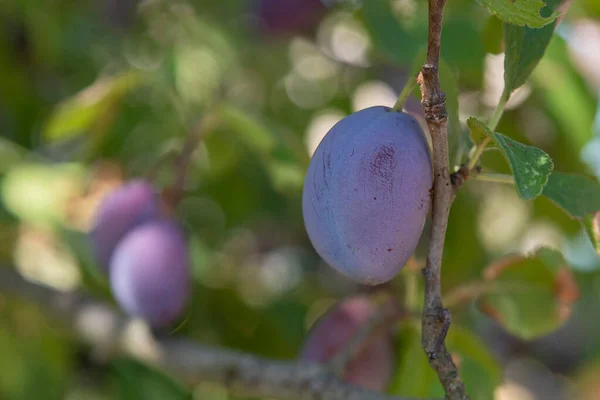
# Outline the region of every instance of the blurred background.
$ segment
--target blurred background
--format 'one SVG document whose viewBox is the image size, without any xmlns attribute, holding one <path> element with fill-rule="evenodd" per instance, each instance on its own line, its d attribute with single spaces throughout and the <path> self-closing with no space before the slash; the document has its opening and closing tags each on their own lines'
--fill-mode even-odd
<svg viewBox="0 0 600 400">
<path fill-rule="evenodd" d="M 302 182 L 311 155 L 326 131 L 344 116 L 372 105 L 392 106 L 408 78 L 422 61 L 427 31 L 427 3 L 420 0 L 361 1 L 309 0 L 77 0 L 7 0 L 0 3 L 0 268 L 15 270 L 26 279 L 61 291 L 82 290 L 107 302 L 113 301 L 88 247 L 87 236 L 96 208 L 105 195 L 129 179 L 152 172 L 158 189 L 173 182 L 176 172 L 164 162 L 182 150 L 201 115 L 216 106 L 221 121 L 195 150 L 185 182 L 185 195 L 176 212 L 188 235 L 193 264 L 194 296 L 183 320 L 171 334 L 278 359 L 295 359 L 312 323 L 337 301 L 352 294 L 374 290 L 354 284 L 331 269 L 315 253 L 305 233 L 301 211 Z M 507 254 L 547 246 L 561 249 L 570 268 L 567 273 L 580 294 L 575 305 L 557 314 L 546 311 L 555 306 L 540 298 L 515 299 L 501 317 L 470 302 L 454 301 L 451 346 L 476 399 L 517 400 L 552 399 L 600 399 L 600 260 L 580 224 L 543 197 L 525 203 L 510 185 L 467 181 L 452 208 L 443 269 L 443 292 L 472 296 L 468 284 L 480 280 L 485 266 Z M 0 292 L 0 400 L 58 399 L 171 399 L 190 392 L 194 399 L 238 399 L 216 384 L 184 388 L 155 370 L 129 358 L 113 359 L 85 345 L 39 304 Z M 600 176 L 600 132 L 598 102 L 600 86 L 600 3 L 593 0 L 575 0 L 530 81 L 513 95 L 497 131 L 550 153 L 558 170 Z M 469 115 L 485 120 L 496 105 L 503 87 L 502 23 L 472 0 L 448 1 L 443 34 L 444 86 L 462 130 Z M 397 367 L 388 392 L 408 396 L 442 395 L 419 345 L 418 332 L 398 326 L 396 353 Z M 409 265 L 386 287 L 408 306 L 419 304 L 422 289 L 417 274 L 425 256 L 422 245 Z M 489 151 L 484 158 L 485 169 L 510 173 L 499 152 Z M 423 121 L 418 96 L 412 96 L 405 108 Z"/>
</svg>

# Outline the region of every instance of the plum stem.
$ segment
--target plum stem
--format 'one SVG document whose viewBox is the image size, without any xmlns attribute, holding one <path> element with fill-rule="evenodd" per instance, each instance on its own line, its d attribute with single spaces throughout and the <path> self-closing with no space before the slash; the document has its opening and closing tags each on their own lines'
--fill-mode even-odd
<svg viewBox="0 0 600 400">
<path fill-rule="evenodd" d="M 412 93 L 412 92 L 418 83 L 416 78 L 411 77 L 407 81 L 401 92 L 398 97 L 396 103 L 391 110 L 401 112 L 403 109 L 406 102 Z"/>
<path fill-rule="evenodd" d="M 450 311 L 443 307 L 441 291 L 441 265 L 450 208 L 455 197 L 455 188 L 452 183 L 450 174 L 447 135 L 447 115 L 445 103 L 445 95 L 441 88 L 438 72 L 440 54 L 443 12 L 446 0 L 429 0 L 429 31 L 426 63 L 423 66 L 418 80 L 421 88 L 422 104 L 432 141 L 433 167 L 434 178 L 432 196 L 432 220 L 429 247 L 426 265 L 422 272 L 424 280 L 424 302 L 422 316 L 422 346 L 429 359 L 430 366 L 435 370 L 446 394 L 446 400 L 465 400 L 470 398 L 456 366 L 444 342 L 450 325 L 451 317 Z"/>
<path fill-rule="evenodd" d="M 473 175 L 472 179 L 482 181 L 501 183 L 508 184 L 515 184 L 514 176 L 506 174 L 488 173 L 481 173 Z"/>
<path fill-rule="evenodd" d="M 504 90 L 500 99 L 488 123 L 490 131 L 494 132 L 496 129 L 503 114 L 506 105 L 510 97 L 510 93 Z M 483 140 L 476 146 L 472 156 L 471 156 L 468 164 L 468 168 L 469 172 L 473 170 L 476 166 L 488 145 L 492 140 L 492 138 L 488 136 Z"/>
<path fill-rule="evenodd" d="M 500 99 L 488 123 L 489 129 L 493 132 L 495 131 L 504 112 L 505 107 L 510 97 L 510 93 L 508 91 L 504 90 Z"/>
<path fill-rule="evenodd" d="M 486 149 L 486 148 L 491 141 L 491 137 L 485 137 L 476 147 L 471 158 L 470 159 L 468 165 L 468 171 L 470 171 L 474 170 L 482 155 Z"/>
<path fill-rule="evenodd" d="M 188 385 L 195 386 L 201 382 L 213 383 L 225 386 L 233 393 L 244 397 L 275 398 L 283 400 L 406 400 L 410 399 L 367 390 L 345 383 L 334 376 L 323 366 L 310 363 L 269 359 L 229 349 L 204 345 L 169 334 L 156 337 L 142 330 L 130 328 L 136 323 L 139 327 L 140 322 L 123 316 L 108 304 L 82 293 L 61 291 L 25 280 L 13 267 L 0 266 L 0 293 L 15 296 L 34 303 L 66 325 L 78 339 L 91 346 L 92 352 L 105 360 L 122 355 L 133 357 L 152 364 L 172 374 Z M 98 335 L 98 318 L 106 324 L 102 326 L 102 334 Z"/>
</svg>

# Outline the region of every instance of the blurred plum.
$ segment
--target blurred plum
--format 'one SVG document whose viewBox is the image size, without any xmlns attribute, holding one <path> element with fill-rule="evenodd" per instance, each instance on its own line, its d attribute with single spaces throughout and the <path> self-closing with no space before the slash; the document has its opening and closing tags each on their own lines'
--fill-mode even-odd
<svg viewBox="0 0 600 400">
<path fill-rule="evenodd" d="M 262 27 L 265 33 L 274 36 L 304 33 L 316 25 L 325 13 L 327 9 L 321 0 L 258 0 L 256 4 L 256 14 L 260 18 Z"/>
<path fill-rule="evenodd" d="M 366 296 L 355 296 L 344 300 L 320 318 L 309 333 L 300 356 L 301 360 L 319 363 L 325 363 L 340 352 L 361 326 L 367 322 L 376 311 L 374 306 Z M 343 380 L 370 390 L 381 391 L 385 389 L 394 367 L 394 359 L 392 342 L 389 333 L 384 331 L 379 331 L 372 334 L 363 345 L 356 356 L 350 362 L 343 372 Z"/>
<path fill-rule="evenodd" d="M 154 327 L 162 327 L 174 322 L 182 313 L 187 303 L 190 291 L 190 263 L 187 245 L 183 232 L 175 223 L 167 220 L 156 220 L 140 226 L 130 232 L 118 245 L 111 263 L 111 272 L 110 281 L 113 294 L 117 301 L 124 311 L 133 316 L 141 317 Z"/>
<path fill-rule="evenodd" d="M 101 204 L 96 214 L 90 236 L 93 252 L 103 271 L 107 274 L 113 252 L 122 237 L 135 227 L 159 215 L 159 201 L 158 194 L 150 183 L 142 180 L 133 180 L 107 195 Z"/>
</svg>

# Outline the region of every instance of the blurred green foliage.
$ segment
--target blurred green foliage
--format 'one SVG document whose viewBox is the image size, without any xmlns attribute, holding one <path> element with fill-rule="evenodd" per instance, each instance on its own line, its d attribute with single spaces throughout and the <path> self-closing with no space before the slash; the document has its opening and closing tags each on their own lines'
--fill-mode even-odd
<svg viewBox="0 0 600 400">
<path fill-rule="evenodd" d="M 106 192 L 128 178 L 153 173 L 155 185 L 162 189 L 176 177 L 168 162 L 184 147 L 202 115 L 213 111 L 220 120 L 194 152 L 177 214 L 188 233 L 193 264 L 194 296 L 185 318 L 173 334 L 270 357 L 294 359 L 312 322 L 337 300 L 358 291 L 370 291 L 336 274 L 317 257 L 303 229 L 301 195 L 304 173 L 314 146 L 334 121 L 366 105 L 390 105 L 422 61 L 427 32 L 426 1 L 380 0 L 336 5 L 307 33 L 278 36 L 261 32 L 249 0 L 152 1 L 116 0 L 59 1 L 9 0 L 0 3 L 0 262 L 31 279 L 63 290 L 83 289 L 112 302 L 107 286 L 90 255 L 85 236 L 96 206 Z M 552 367 L 563 364 L 584 397 L 598 389 L 587 378 L 600 358 L 600 336 L 589 328 L 600 323 L 600 262 L 581 224 L 544 197 L 525 202 L 510 185 L 468 180 L 459 193 L 451 213 L 443 267 L 443 291 L 450 299 L 458 299 L 448 342 L 475 399 L 491 399 L 501 383 L 512 359 L 538 357 Z M 206 385 L 186 388 L 148 367 L 127 359 L 108 361 L 93 353 L 36 305 L 0 295 L 0 399 L 222 399 L 232 398 L 222 387 Z M 580 155 L 598 141 L 597 100 L 600 91 L 585 65 L 599 62 L 596 54 L 572 48 L 576 25 L 586 21 L 596 26 L 595 44 L 600 41 L 600 5 L 590 0 L 574 2 L 529 80 L 515 92 L 496 131 L 516 141 L 543 149 L 554 161 L 555 170 L 599 177 L 600 153 L 591 160 Z M 472 116 L 484 121 L 490 116 L 503 91 L 502 22 L 473 0 L 448 1 L 443 35 L 441 79 L 447 93 L 453 163 L 463 162 L 459 155 L 471 146 L 466 120 Z M 396 333 L 398 367 L 388 391 L 401 395 L 442 396 L 441 389 L 420 348 L 418 327 L 412 322 L 400 322 Z M 506 270 L 495 288 L 514 282 L 521 290 L 504 295 L 497 291 L 477 293 L 487 266 L 508 255 L 542 246 L 562 249 L 567 276 L 550 261 L 533 260 Z M 420 305 L 423 287 L 407 267 L 396 279 L 385 286 L 409 306 Z M 595 207 L 599 198 L 592 188 L 584 199 L 547 195 L 580 218 Z M 555 308 L 563 279 L 579 287 L 580 298 L 559 316 Z M 500 174 L 512 171 L 496 147 L 484 152 L 483 168 Z M 512 28 L 514 36 L 544 33 L 542 40 L 550 39 L 546 29 Z M 423 120 L 416 95 L 405 108 Z M 536 354 L 540 336 L 554 344 Z M 418 265 L 424 261 L 424 244 L 412 260 Z M 511 90 L 526 82 L 519 71 Z M 509 1 L 482 1 L 491 8 Z M 519 383 L 535 393 L 535 384 Z M 534 26 L 540 17 L 524 21 Z M 526 49 L 524 56 L 537 57 Z"/>
</svg>

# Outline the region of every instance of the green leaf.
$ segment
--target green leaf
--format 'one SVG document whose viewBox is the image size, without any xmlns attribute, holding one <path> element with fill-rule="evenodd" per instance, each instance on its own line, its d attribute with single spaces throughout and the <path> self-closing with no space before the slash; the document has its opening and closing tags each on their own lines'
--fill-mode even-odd
<svg viewBox="0 0 600 400">
<path fill-rule="evenodd" d="M 579 296 L 579 291 L 570 269 L 564 262 L 561 255 L 553 250 L 541 249 L 535 254 L 528 257 L 522 256 L 508 256 L 487 267 L 483 274 L 486 281 L 484 285 L 489 289 L 494 288 L 479 298 L 478 305 L 480 310 L 494 319 L 509 332 L 524 339 L 529 340 L 545 335 L 559 328 L 570 316 L 572 306 Z"/>
<path fill-rule="evenodd" d="M 486 23 L 484 27 L 481 35 L 485 51 L 492 54 L 500 54 L 503 49 L 503 24 L 501 20 L 495 16 L 491 15 Z"/>
<path fill-rule="evenodd" d="M 549 178 L 547 183 L 543 191 L 543 195 L 547 197 L 572 216 L 579 219 L 583 218 L 588 214 L 596 212 L 600 210 L 600 184 L 596 181 L 589 178 L 583 175 L 577 174 L 554 172 Z"/>
<path fill-rule="evenodd" d="M 495 140 L 502 152 L 509 162 L 515 178 L 516 186 L 520 196 L 524 199 L 529 200 L 534 198 L 540 195 L 554 167 L 553 163 L 549 155 L 539 148 L 522 144 L 507 137 L 499 133 L 495 133 Z"/>
<path fill-rule="evenodd" d="M 600 212 L 593 214 L 588 214 L 584 219 L 584 225 L 587 233 L 589 237 L 596 252 L 600 255 Z"/>
<path fill-rule="evenodd" d="M 371 0 L 364 2 L 362 9 L 362 13 L 366 25 L 371 34 L 376 48 L 379 48 L 389 55 L 394 60 L 401 63 L 411 62 L 415 57 L 424 43 L 419 40 L 412 34 L 404 28 L 394 16 L 390 6 L 390 2 L 386 0 Z"/>
<path fill-rule="evenodd" d="M 539 28 L 550 23 L 556 19 L 559 13 L 553 12 L 550 16 L 545 18 L 541 16 L 540 11 L 546 4 L 541 0 L 476 0 L 483 6 L 489 9 L 489 11 L 505 22 L 519 26 L 528 26 L 532 28 Z"/>
<path fill-rule="evenodd" d="M 141 84 L 142 80 L 140 74 L 133 72 L 129 72 L 112 78 L 102 78 L 76 95 L 60 104 L 46 123 L 42 130 L 42 137 L 50 142 L 72 138 L 89 130 L 104 116 L 108 115 L 112 108 L 131 90 Z"/>
<path fill-rule="evenodd" d="M 503 25 L 504 31 L 504 37 L 505 57 L 504 64 L 505 96 L 508 96 L 510 93 L 524 84 L 543 56 L 553 36 L 555 24 L 549 24 L 541 28 L 531 25 L 529 27 L 509 21 L 505 21 Z M 558 4 L 558 0 L 550 0 L 549 4 L 545 7 L 544 11 L 555 10 Z M 523 0 L 520 0 L 514 4 L 523 5 Z M 557 16 L 555 11 L 552 16 Z M 512 0 L 506 0 L 508 3 Z"/>
<path fill-rule="evenodd" d="M 112 365 L 119 387 L 121 394 L 120 399 L 127 400 L 192 400 L 192 394 L 161 372 L 132 359 L 121 358 L 113 361 Z"/>
<path fill-rule="evenodd" d="M 488 137 L 494 139 L 494 136 L 486 124 L 479 120 L 474 117 L 470 117 L 467 121 L 467 125 L 470 131 L 472 140 L 473 140 L 477 143 L 479 143 L 483 140 Z"/>
<path fill-rule="evenodd" d="M 494 398 L 494 394 L 496 387 L 500 385 L 502 381 L 502 370 L 498 362 L 485 345 L 475 334 L 461 325 L 453 324 L 446 339 L 446 344 L 450 352 L 456 357 L 460 374 L 469 390 L 470 395 L 472 400 L 486 400 Z"/>
<path fill-rule="evenodd" d="M 552 161 L 548 154 L 536 147 L 525 145 L 513 140 L 506 136 L 499 133 L 492 133 L 487 126 L 480 121 L 474 118 L 470 118 L 467 122 L 469 127 L 475 134 L 480 136 L 482 132 L 492 137 L 509 163 L 515 179 L 517 190 L 522 199 L 529 200 L 533 199 L 541 194 L 543 189 L 546 184 L 554 166 Z"/>
<path fill-rule="evenodd" d="M 397 336 L 397 367 L 389 389 L 390 394 L 401 396 L 420 398 L 425 397 L 443 397 L 443 392 L 435 373 L 431 368 L 427 358 L 421 347 L 421 339 L 420 330 L 415 326 L 408 324 L 403 326 Z"/>
</svg>

